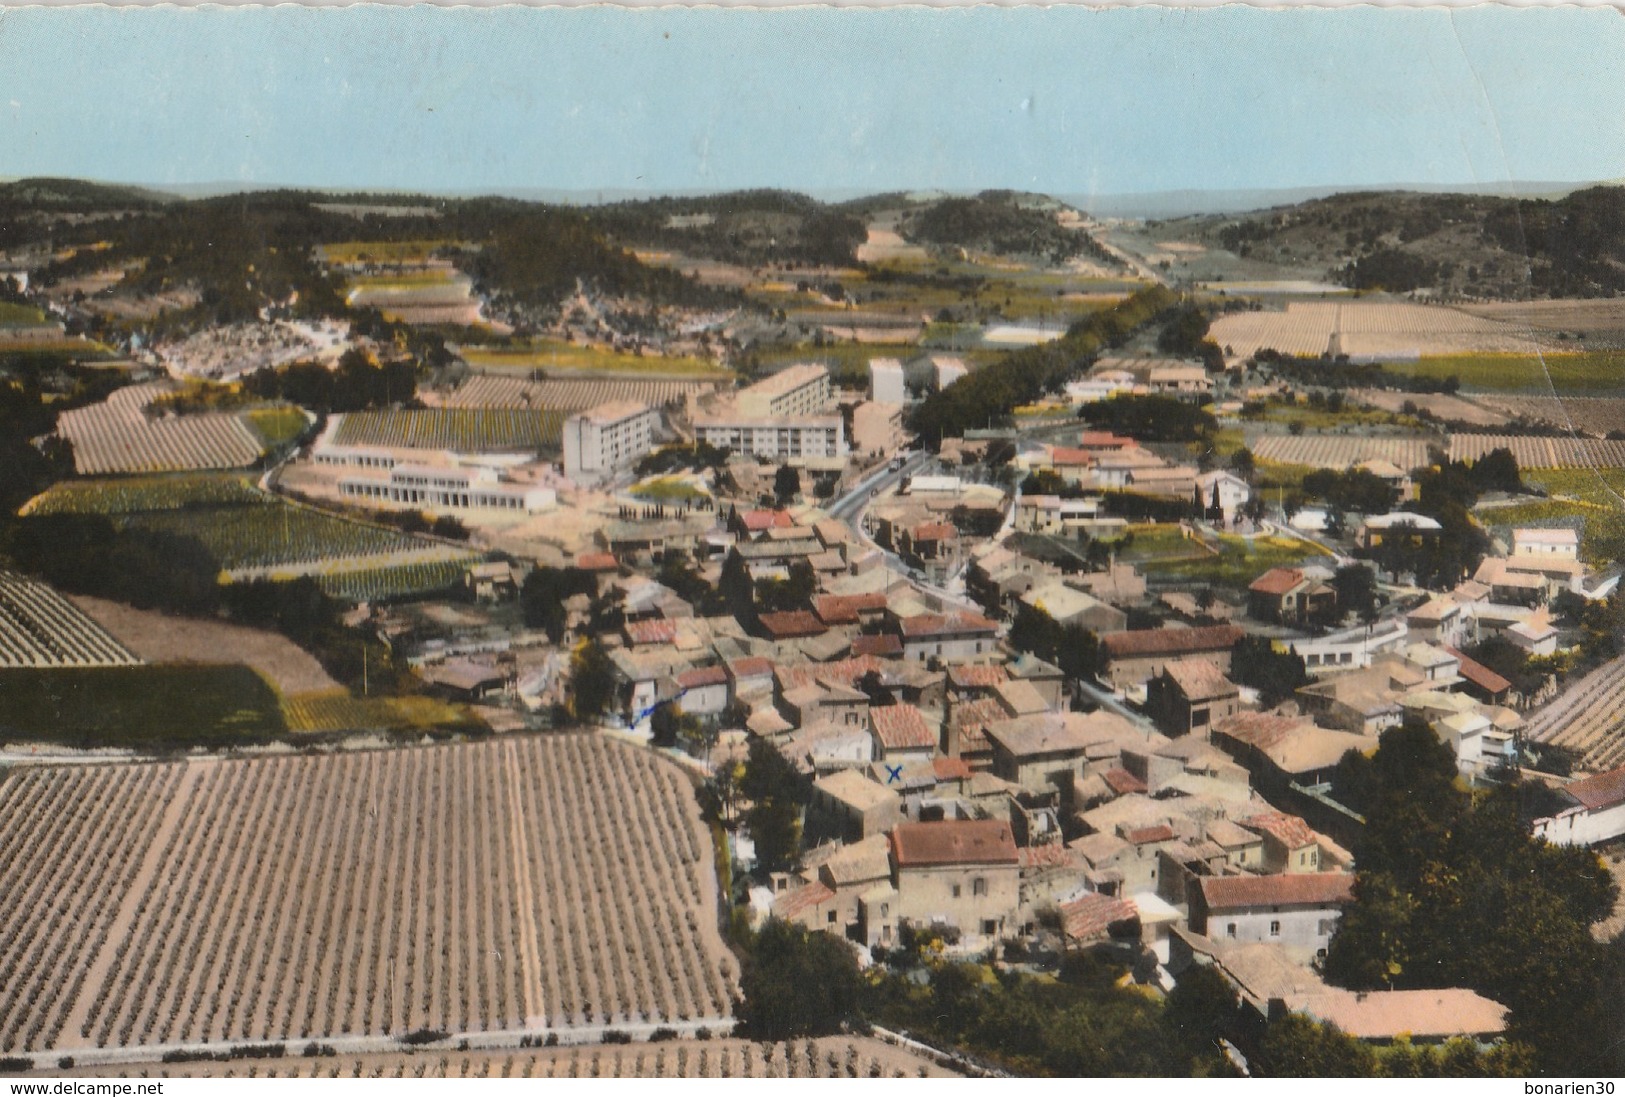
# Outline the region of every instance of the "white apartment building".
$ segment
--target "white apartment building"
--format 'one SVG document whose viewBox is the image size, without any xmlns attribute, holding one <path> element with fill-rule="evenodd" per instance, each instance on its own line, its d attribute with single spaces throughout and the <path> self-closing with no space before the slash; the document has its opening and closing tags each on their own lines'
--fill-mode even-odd
<svg viewBox="0 0 1625 1097">
<path fill-rule="evenodd" d="M 696 417 L 694 427 L 698 437 L 710 445 L 748 455 L 780 459 L 845 456 L 848 450 L 843 420 L 840 415 L 816 415 L 793 418 L 761 418 L 747 417 L 730 408 L 710 416 Z"/>
<path fill-rule="evenodd" d="M 388 478 L 355 476 L 341 478 L 338 485 L 341 495 L 365 502 L 429 508 L 439 510 L 503 510 L 513 512 L 536 513 L 552 508 L 557 500 L 555 489 L 536 485 L 504 482 L 494 469 L 479 467 L 444 468 L 399 464 L 389 470 Z"/>
<path fill-rule="evenodd" d="M 874 403 L 902 405 L 906 402 L 906 375 L 902 364 L 897 358 L 878 358 L 870 360 L 871 398 Z"/>
<path fill-rule="evenodd" d="M 816 364 L 797 364 L 763 379 L 739 391 L 733 399 L 740 416 L 750 419 L 792 418 L 819 414 L 828 408 L 831 398 L 829 375 L 826 367 Z"/>
<path fill-rule="evenodd" d="M 604 404 L 568 417 L 563 426 L 563 463 L 565 475 L 572 479 L 612 472 L 628 466 L 649 452 L 653 445 L 659 413 L 648 405 L 632 401 L 619 401 Z"/>
</svg>

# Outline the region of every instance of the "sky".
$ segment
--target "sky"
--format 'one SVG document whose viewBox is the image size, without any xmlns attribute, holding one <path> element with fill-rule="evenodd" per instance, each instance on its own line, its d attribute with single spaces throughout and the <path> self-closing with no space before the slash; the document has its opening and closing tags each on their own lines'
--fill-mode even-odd
<svg viewBox="0 0 1625 1097">
<path fill-rule="evenodd" d="M 1005 187 L 1068 195 L 1307 187 L 1605 180 L 1625 177 L 1625 16 L 1606 8 L 1264 10 L 1253 8 L 696 9 L 359 7 L 283 8 L 28 8 L 0 10 L 0 177 L 55 175 L 160 185 L 228 183 L 447 192 L 723 190 L 757 185 L 826 192 Z"/>
</svg>

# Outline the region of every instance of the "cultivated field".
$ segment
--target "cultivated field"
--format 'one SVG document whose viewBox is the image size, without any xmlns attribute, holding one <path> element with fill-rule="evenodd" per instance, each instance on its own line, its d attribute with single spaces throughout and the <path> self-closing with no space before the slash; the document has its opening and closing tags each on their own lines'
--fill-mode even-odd
<svg viewBox="0 0 1625 1097">
<path fill-rule="evenodd" d="M 109 1071 L 86 1068 L 40 1072 L 54 1076 L 84 1076 L 250 1078 L 537 1078 L 549 1079 L 644 1078 L 739 1078 L 743 1079 L 952 1077 L 957 1075 L 925 1057 L 868 1037 L 836 1037 L 780 1043 L 755 1043 L 738 1039 L 580 1046 L 517 1051 L 459 1052 L 432 1050 L 386 1054 L 131 1066 Z"/>
<path fill-rule="evenodd" d="M 1228 313 L 1213 323 L 1209 336 L 1233 358 L 1246 358 L 1265 348 L 1288 354 L 1318 356 L 1328 352 L 1334 334 L 1339 336 L 1340 352 L 1353 356 L 1409 358 L 1477 352 L 1531 353 L 1542 346 L 1515 325 L 1471 315 L 1453 308 L 1400 302 L 1313 302 L 1290 302 L 1284 310 Z"/>
<path fill-rule="evenodd" d="M 1455 434 L 1450 437 L 1449 450 L 1452 460 L 1476 460 L 1497 448 L 1509 449 L 1521 468 L 1539 469 L 1552 468 L 1612 468 L 1625 467 L 1625 440 L 1604 440 L 1575 437 L 1539 437 L 1489 434 Z"/>
<path fill-rule="evenodd" d="M 1390 436 L 1257 434 L 1249 437 L 1248 446 L 1259 460 L 1283 464 L 1335 469 L 1343 469 L 1367 460 L 1385 460 L 1405 470 L 1427 464 L 1429 440 L 1424 438 Z"/>
<path fill-rule="evenodd" d="M 548 409 L 569 414 L 610 402 L 628 400 L 660 406 L 680 401 L 688 394 L 702 395 L 713 390 L 716 383 L 705 381 L 654 379 L 646 380 L 624 379 L 585 380 L 571 379 L 527 380 L 517 377 L 474 375 L 441 400 L 444 407 L 451 408 Z"/>
<path fill-rule="evenodd" d="M 307 1040 L 355 1034 L 398 1038 L 417 1031 L 463 1032 L 725 1020 L 733 990 L 732 964 L 720 940 L 709 844 L 688 779 L 654 754 L 586 734 L 385 751 L 134 766 L 18 769 L 0 783 L 0 960 L 0 1048 L 5 1051 Z"/>
<path fill-rule="evenodd" d="M 467 452 L 530 450 L 559 447 L 561 441 L 563 414 L 557 410 L 535 410 L 504 408 L 443 408 L 360 412 L 341 415 L 332 433 L 333 444 L 418 448 Z"/>
<path fill-rule="evenodd" d="M 289 731 L 305 733 L 323 733 L 353 731 L 380 731 L 393 732 L 473 723 L 471 717 L 461 707 L 424 696 L 356 698 L 339 687 L 282 697 L 282 712 Z"/>
<path fill-rule="evenodd" d="M 1544 353 L 1453 353 L 1385 363 L 1385 370 L 1441 382 L 1454 378 L 1466 389 L 1484 392 L 1505 392 L 1550 395 L 1554 392 L 1606 395 L 1617 394 L 1621 377 L 1625 375 L 1625 351 L 1603 350 L 1581 352 L 1548 350 Z"/>
<path fill-rule="evenodd" d="M 1625 399 L 1614 397 L 1593 397 L 1575 396 L 1555 397 L 1494 395 L 1479 397 L 1479 402 L 1502 411 L 1509 417 L 1521 416 L 1549 423 L 1561 429 L 1572 430 L 1600 437 L 1614 431 L 1625 431 Z M 1625 383 L 1625 374 L 1620 380 Z"/>
<path fill-rule="evenodd" d="M 1549 703 L 1536 711 L 1526 722 L 1525 735 L 1531 741 L 1559 746 L 1578 754 L 1581 768 L 1603 772 L 1625 764 L 1625 656 L 1614 660 L 1571 684 Z"/>
<path fill-rule="evenodd" d="M 432 594 L 458 587 L 475 558 L 469 557 L 416 561 L 381 567 L 361 567 L 318 574 L 316 578 L 322 589 L 333 597 L 355 602 L 372 602 Z"/>
<path fill-rule="evenodd" d="M 0 668 L 85 667 L 135 665 L 140 660 L 89 616 L 49 586 L 0 567 Z"/>
<path fill-rule="evenodd" d="M 174 389 L 169 383 L 158 382 L 119 389 L 102 403 L 65 412 L 58 418 L 57 433 L 73 444 L 76 471 L 83 475 L 237 468 L 252 465 L 266 451 L 262 441 L 238 413 L 217 412 L 149 417 L 143 408 L 154 399 Z"/>
<path fill-rule="evenodd" d="M 118 515 L 232 505 L 273 505 L 276 498 L 260 490 L 246 475 L 198 473 L 158 476 L 60 481 L 19 510 L 23 515 L 43 515 L 64 513 Z"/>
<path fill-rule="evenodd" d="M 72 602 L 138 657 L 148 663 L 185 663 L 205 665 L 240 664 L 249 666 L 283 693 L 337 689 L 337 685 L 314 657 L 279 633 L 199 618 L 172 616 L 107 600 L 75 595 Z"/>
<path fill-rule="evenodd" d="M 465 346 L 458 349 L 459 356 L 476 370 L 525 371 L 541 369 L 551 375 L 558 372 L 588 374 L 602 373 L 612 376 L 618 374 L 722 379 L 731 376 L 729 371 L 707 359 L 688 356 L 642 355 L 615 350 L 611 347 L 580 345 L 554 340 L 544 340 L 516 346 Z"/>
<path fill-rule="evenodd" d="M 1588 345 L 1625 346 L 1625 303 L 1616 298 L 1563 299 L 1515 302 L 1501 302 L 1462 306 L 1462 310 L 1473 315 L 1543 332 L 1563 332 L 1583 340 Z"/>
<path fill-rule="evenodd" d="M 340 518 L 303 507 L 278 502 L 270 505 L 228 506 L 199 511 L 162 511 L 143 514 L 127 519 L 145 528 L 195 538 L 205 547 L 222 569 L 231 572 L 308 566 L 356 558 L 438 553 L 443 548 L 399 531 Z"/>
<path fill-rule="evenodd" d="M 1488 427 L 1500 426 L 1512 418 L 1512 414 L 1502 410 L 1489 397 L 1467 400 L 1455 395 L 1410 393 L 1383 389 L 1355 389 L 1348 392 L 1349 400 L 1393 413 L 1402 413 L 1407 404 L 1441 419 Z"/>
</svg>

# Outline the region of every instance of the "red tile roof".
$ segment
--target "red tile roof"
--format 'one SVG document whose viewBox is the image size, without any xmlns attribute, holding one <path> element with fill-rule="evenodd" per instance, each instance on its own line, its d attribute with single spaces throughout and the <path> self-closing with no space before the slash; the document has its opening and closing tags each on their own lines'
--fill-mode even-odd
<svg viewBox="0 0 1625 1097">
<path fill-rule="evenodd" d="M 772 913 L 783 919 L 793 919 L 809 910 L 812 910 L 835 898 L 836 893 L 821 881 L 816 881 L 779 897 L 773 904 Z"/>
<path fill-rule="evenodd" d="M 968 780 L 975 772 L 970 765 L 961 758 L 953 757 L 937 757 L 932 759 L 933 773 L 939 782 Z"/>
<path fill-rule="evenodd" d="M 805 610 L 788 611 L 760 614 L 758 620 L 762 629 L 773 639 L 786 639 L 821 635 L 827 631 L 826 627 L 812 612 Z"/>
<path fill-rule="evenodd" d="M 1161 842 L 1172 841 L 1177 835 L 1168 824 L 1159 824 L 1154 826 L 1132 829 L 1124 832 L 1123 837 L 1129 844 L 1137 846 Z"/>
<path fill-rule="evenodd" d="M 883 612 L 887 604 L 886 594 L 877 592 L 857 595 L 821 595 L 814 599 L 814 609 L 821 620 L 830 625 L 858 623 L 863 612 Z"/>
<path fill-rule="evenodd" d="M 1139 444 L 1134 438 L 1123 436 L 1118 436 L 1109 431 L 1082 431 L 1079 437 L 1080 446 L 1096 448 L 1130 448 L 1135 447 Z"/>
<path fill-rule="evenodd" d="M 950 667 L 947 672 L 950 683 L 959 689 L 990 689 L 1008 680 L 1010 674 L 1003 664 L 964 664 Z"/>
<path fill-rule="evenodd" d="M 899 868 L 983 864 L 1019 864 L 1019 857 L 1009 824 L 996 820 L 952 820 L 935 822 L 900 824 L 891 831 L 890 839 L 894 858 Z"/>
<path fill-rule="evenodd" d="M 1065 937 L 1078 942 L 1086 942 L 1106 938 L 1114 927 L 1121 927 L 1119 935 L 1134 936 L 1138 934 L 1139 909 L 1130 901 L 1097 893 L 1089 893 L 1074 901 L 1059 907 Z"/>
<path fill-rule="evenodd" d="M 1052 868 L 1071 867 L 1076 866 L 1076 856 L 1060 842 L 1051 842 L 1042 845 L 1019 848 L 1021 866 L 1024 870 Z"/>
<path fill-rule="evenodd" d="M 1100 638 L 1110 658 L 1168 655 L 1178 655 L 1231 649 L 1245 635 L 1239 627 L 1232 625 L 1217 625 L 1194 628 L 1168 628 L 1114 632 Z"/>
<path fill-rule="evenodd" d="M 635 646 L 666 643 L 671 643 L 676 637 L 676 623 L 667 619 L 647 619 L 625 623 L 625 630 L 630 642 Z"/>
<path fill-rule="evenodd" d="M 1254 592 L 1276 596 L 1284 595 L 1305 581 L 1301 570 L 1293 568 L 1275 567 L 1265 572 L 1251 583 L 1248 589 Z"/>
<path fill-rule="evenodd" d="M 1096 458 L 1089 450 L 1057 446 L 1050 450 L 1050 461 L 1053 466 L 1086 466 L 1092 464 Z"/>
<path fill-rule="evenodd" d="M 1625 766 L 1617 769 L 1582 779 L 1564 786 L 1563 791 L 1589 810 L 1599 810 L 1625 802 Z"/>
<path fill-rule="evenodd" d="M 1445 646 L 1443 650 L 1458 659 L 1460 676 L 1472 684 L 1489 693 L 1496 694 L 1509 690 L 1511 686 L 1511 682 L 1489 668 L 1453 648 Z"/>
<path fill-rule="evenodd" d="M 929 726 L 919 709 L 910 704 L 897 704 L 870 709 L 870 716 L 876 734 L 885 748 L 890 750 L 936 748 L 938 735 Z"/>
<path fill-rule="evenodd" d="M 1302 818 L 1274 810 L 1239 820 L 1240 825 L 1254 831 L 1271 836 L 1288 849 L 1298 849 L 1316 843 L 1318 835 Z"/>
<path fill-rule="evenodd" d="M 751 677 L 769 676 L 773 674 L 774 664 L 770 659 L 763 657 L 745 657 L 735 660 L 728 664 L 729 673 L 735 680 Z"/>
<path fill-rule="evenodd" d="M 853 639 L 851 651 L 854 656 L 866 655 L 871 656 L 900 656 L 903 652 L 901 640 L 895 633 L 884 633 L 875 635 L 861 635 Z"/>
<path fill-rule="evenodd" d="M 757 509 L 744 512 L 741 516 L 741 522 L 749 532 L 759 532 L 775 528 L 788 528 L 794 526 L 794 521 L 787 511 Z"/>
<path fill-rule="evenodd" d="M 922 614 L 901 619 L 901 631 L 905 638 L 967 634 L 997 631 L 997 623 L 983 616 L 966 611 L 955 611 L 948 614 Z"/>
<path fill-rule="evenodd" d="M 687 670 L 677 675 L 676 681 L 682 689 L 695 689 L 707 686 L 725 684 L 728 680 L 727 670 L 721 666 L 710 666 Z"/>
<path fill-rule="evenodd" d="M 1148 786 L 1136 776 L 1121 768 L 1113 768 L 1106 771 L 1103 775 L 1103 779 L 1110 789 L 1118 795 L 1125 795 L 1133 793 L 1144 793 L 1148 791 Z"/>
<path fill-rule="evenodd" d="M 958 538 L 958 531 L 954 526 L 948 523 L 922 523 L 915 526 L 911 532 L 912 540 L 916 542 L 931 542 L 952 540 Z"/>
<path fill-rule="evenodd" d="M 613 555 L 608 553 L 588 553 L 577 556 L 575 563 L 577 569 L 591 571 L 600 571 L 617 570 L 619 566 L 617 561 Z"/>
<path fill-rule="evenodd" d="M 1332 906 L 1344 904 L 1352 900 L 1353 875 L 1346 873 L 1308 873 L 1261 876 L 1237 876 L 1205 877 L 1200 880 L 1200 887 L 1209 912 L 1267 906 Z"/>
</svg>

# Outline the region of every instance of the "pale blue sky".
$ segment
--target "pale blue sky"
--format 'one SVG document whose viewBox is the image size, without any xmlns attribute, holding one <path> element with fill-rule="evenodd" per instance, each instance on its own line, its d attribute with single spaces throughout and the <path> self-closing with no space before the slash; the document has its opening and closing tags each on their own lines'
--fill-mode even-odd
<svg viewBox="0 0 1625 1097">
<path fill-rule="evenodd" d="M 887 10 L 299 8 L 246 9 L 32 8 L 0 12 L 0 177 L 48 174 L 163 184 L 216 182 L 469 191 L 550 188 L 720 189 L 763 184 L 813 190 L 1012 187 L 1067 194 L 1338 185 L 1592 180 L 1625 177 L 1625 18 L 1610 9 L 1345 10 L 988 8 Z"/>
</svg>

